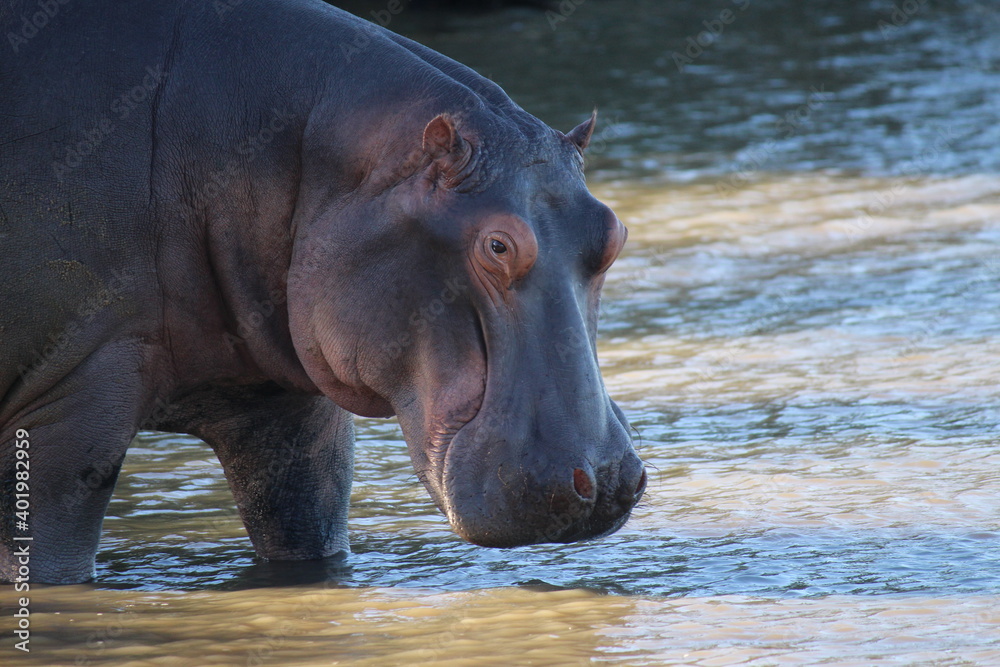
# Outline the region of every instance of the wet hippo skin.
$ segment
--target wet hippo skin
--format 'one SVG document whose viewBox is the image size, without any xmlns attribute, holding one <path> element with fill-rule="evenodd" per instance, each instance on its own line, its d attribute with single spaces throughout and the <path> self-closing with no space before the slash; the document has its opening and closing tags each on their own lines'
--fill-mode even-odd
<svg viewBox="0 0 1000 667">
<path fill-rule="evenodd" d="M 520 109 L 495 84 L 427 48 L 317 1 L 267 0 L 230 4 L 153 1 L 67 3 L 39 29 L 18 31 L 0 62 L 0 417 L 0 577 L 18 577 L 20 554 L 30 542 L 31 582 L 68 583 L 90 580 L 104 514 L 128 445 L 140 429 L 193 434 L 218 454 L 257 554 L 273 560 L 316 559 L 348 551 L 347 518 L 353 463 L 353 414 L 399 418 L 417 475 L 460 536 L 480 545 L 498 547 L 589 539 L 619 529 L 642 494 L 646 479 L 622 413 L 607 395 L 598 368 L 594 341 L 603 276 L 625 243 L 626 230 L 610 210 L 587 193 L 581 158 L 595 127 L 594 116 L 564 135 Z M 0 25 L 18 25 L 38 7 L 17 1 L 0 7 Z"/>
</svg>

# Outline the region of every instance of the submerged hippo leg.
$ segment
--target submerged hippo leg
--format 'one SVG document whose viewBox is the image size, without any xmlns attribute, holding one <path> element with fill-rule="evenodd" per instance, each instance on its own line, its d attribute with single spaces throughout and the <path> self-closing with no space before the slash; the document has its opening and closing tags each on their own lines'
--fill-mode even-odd
<svg viewBox="0 0 1000 667">
<path fill-rule="evenodd" d="M 289 393 L 272 384 L 256 387 L 233 387 L 200 392 L 185 399 L 175 418 L 188 422 L 171 424 L 174 428 L 200 437 L 214 449 L 223 467 L 247 531 L 258 555 L 272 560 L 296 560 L 315 559 L 349 551 L 347 521 L 352 480 L 354 429 L 352 415 L 324 397 Z"/>
<path fill-rule="evenodd" d="M 79 583 L 92 579 L 103 519 L 128 446 L 134 435 L 142 390 L 138 372 L 138 345 L 128 342 L 110 343 L 90 354 L 81 364 L 57 381 L 48 392 L 29 400 L 26 408 L 3 418 L 5 424 L 0 428 L 2 507 L 0 526 L 0 579 L 14 581 L 22 564 L 30 567 L 30 582 Z M 14 457 L 15 443 L 29 453 L 24 459 Z M 44 368 L 38 372 L 58 374 L 59 368 Z M 28 502 L 16 505 L 21 497 Z M 25 383 L 17 391 L 27 391 Z"/>
</svg>

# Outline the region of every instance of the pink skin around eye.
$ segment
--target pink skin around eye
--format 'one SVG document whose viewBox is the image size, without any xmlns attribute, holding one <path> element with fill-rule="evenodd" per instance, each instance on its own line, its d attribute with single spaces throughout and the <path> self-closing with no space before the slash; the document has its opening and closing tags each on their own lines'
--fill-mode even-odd
<svg viewBox="0 0 1000 667">
<path fill-rule="evenodd" d="M 532 231 L 522 219 L 514 215 L 502 214 L 488 217 L 480 227 L 482 241 L 478 244 L 481 249 L 480 260 L 486 267 L 502 273 L 507 286 L 521 278 L 530 270 L 537 256 L 537 241 Z M 494 252 L 492 245 L 497 241 L 503 245 L 504 252 Z"/>
</svg>

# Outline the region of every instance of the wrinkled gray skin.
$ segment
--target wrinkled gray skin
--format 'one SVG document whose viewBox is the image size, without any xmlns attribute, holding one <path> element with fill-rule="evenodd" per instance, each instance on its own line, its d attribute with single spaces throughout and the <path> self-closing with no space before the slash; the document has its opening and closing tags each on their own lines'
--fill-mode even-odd
<svg viewBox="0 0 1000 667">
<path fill-rule="evenodd" d="M 593 118 L 564 136 L 518 108 L 498 87 L 452 60 L 314 0 L 254 0 L 227 9 L 223 3 L 97 0 L 63 5 L 47 25 L 0 57 L 0 472 L 3 512 L 0 524 L 0 575 L 9 581 L 19 573 L 14 536 L 31 535 L 30 581 L 68 584 L 92 578 L 101 523 L 127 447 L 140 428 L 194 434 L 214 447 L 258 554 L 271 560 L 317 559 L 348 550 L 347 515 L 353 463 L 352 413 L 378 417 L 398 415 L 417 474 L 460 536 L 478 544 L 502 547 L 594 537 L 620 528 L 642 492 L 646 478 L 620 411 L 608 397 L 599 374 L 594 343 L 602 276 L 625 242 L 625 227 L 585 188 L 581 154 L 593 130 Z M 30 530 L 19 530 L 13 511 L 21 449 L 30 454 Z M 0 4 L 0 28 L 17 31 L 36 3 Z"/>
</svg>

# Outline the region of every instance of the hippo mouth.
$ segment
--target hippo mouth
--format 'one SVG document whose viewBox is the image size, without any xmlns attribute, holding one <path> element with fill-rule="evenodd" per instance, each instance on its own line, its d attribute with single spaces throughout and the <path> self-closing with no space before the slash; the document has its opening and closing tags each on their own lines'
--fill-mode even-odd
<svg viewBox="0 0 1000 667">
<path fill-rule="evenodd" d="M 478 312 L 474 322 L 483 371 L 482 381 L 479 391 L 458 407 L 451 407 L 445 416 L 434 418 L 429 428 L 426 447 L 429 470 L 417 471 L 418 478 L 428 489 L 437 506 L 452 521 L 453 515 L 445 485 L 445 471 L 448 465 L 448 458 L 453 441 L 458 437 L 459 433 L 477 418 L 485 401 L 486 390 L 489 385 L 489 359 L 483 325 Z"/>
</svg>

